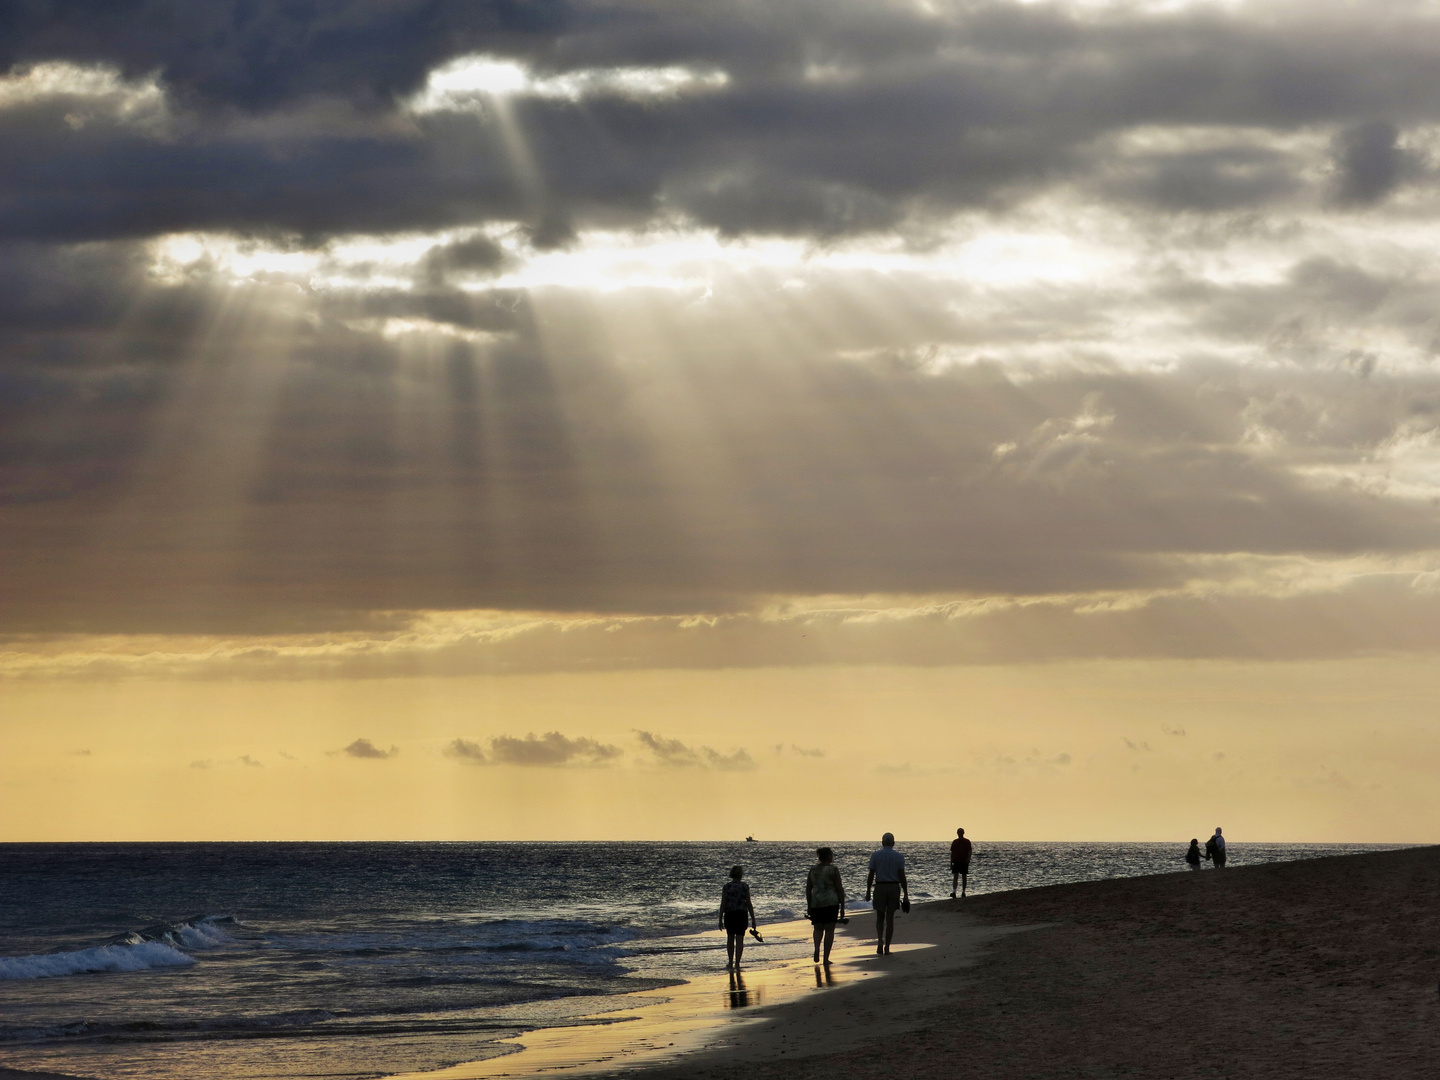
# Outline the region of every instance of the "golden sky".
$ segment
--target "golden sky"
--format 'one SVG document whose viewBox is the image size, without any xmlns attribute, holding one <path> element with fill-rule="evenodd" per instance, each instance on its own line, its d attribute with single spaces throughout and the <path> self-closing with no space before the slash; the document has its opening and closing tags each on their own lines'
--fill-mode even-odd
<svg viewBox="0 0 1440 1080">
<path fill-rule="evenodd" d="M 1440 270 L 1440 28 L 1425 2 L 1385 2 L 1383 19 L 1348 4 L 822 0 L 670 2 L 386 3 L 252 21 L 231 4 L 199 0 L 162 26 L 96 11 L 56 24 L 40 8 L 17 19 L 0 72 L 0 839 L 506 838 L 921 837 L 1188 839 L 1221 824 L 1239 840 L 1426 841 L 1440 819 L 1423 779 L 1433 760 L 1440 623 Z"/>
</svg>

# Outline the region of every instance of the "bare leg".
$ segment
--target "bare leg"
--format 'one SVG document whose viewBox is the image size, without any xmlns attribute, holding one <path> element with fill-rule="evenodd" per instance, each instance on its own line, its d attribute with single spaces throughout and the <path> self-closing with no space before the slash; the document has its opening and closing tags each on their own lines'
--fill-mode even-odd
<svg viewBox="0 0 1440 1080">
<path fill-rule="evenodd" d="M 825 928 L 824 933 L 824 964 L 828 965 L 830 962 L 830 956 L 833 944 L 835 929 L 835 924 L 832 923 Z"/>
<path fill-rule="evenodd" d="M 727 931 L 727 961 L 726 970 L 732 970 L 735 963 L 735 936 Z"/>
<path fill-rule="evenodd" d="M 960 876 L 961 878 L 961 891 L 960 893 L 963 898 L 966 894 L 966 891 L 968 887 L 968 871 L 962 871 Z"/>
<path fill-rule="evenodd" d="M 877 950 L 877 954 L 883 954 L 884 950 L 885 940 L 884 934 L 885 930 L 885 912 L 877 906 L 875 910 L 876 918 Z"/>
<path fill-rule="evenodd" d="M 735 935 L 735 968 L 739 970 L 745 944 L 745 935 L 743 930 L 739 934 Z"/>
<path fill-rule="evenodd" d="M 886 911 L 885 916 L 885 926 L 883 944 L 883 949 L 886 954 L 890 953 L 891 942 L 893 938 L 894 930 L 895 909 L 891 908 Z"/>
<path fill-rule="evenodd" d="M 952 874 L 952 891 L 950 895 L 953 899 L 956 895 L 956 891 L 957 885 L 961 876 L 959 872 L 957 871 Z"/>
<path fill-rule="evenodd" d="M 818 963 L 820 960 L 820 953 L 822 938 L 824 931 L 821 926 L 816 925 L 813 930 L 814 954 L 814 962 Z M 826 953 L 828 958 L 828 947 Z"/>
</svg>

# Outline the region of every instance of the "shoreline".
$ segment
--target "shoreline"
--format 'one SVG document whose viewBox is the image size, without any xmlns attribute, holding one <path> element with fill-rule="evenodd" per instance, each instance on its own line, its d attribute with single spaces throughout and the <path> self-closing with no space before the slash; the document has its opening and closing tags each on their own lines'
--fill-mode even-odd
<svg viewBox="0 0 1440 1080">
<path fill-rule="evenodd" d="M 1430 1077 L 1440 1056 L 1440 848 L 1430 847 L 1045 886 L 918 903 L 897 921 L 896 952 L 875 958 L 872 917 L 864 910 L 838 930 L 830 978 L 806 956 L 745 970 L 737 980 L 721 970 L 666 989 L 639 991 L 568 1026 L 534 1029 L 505 1040 L 516 1051 L 435 1071 L 391 1073 L 395 1080 L 486 1080 L 550 1074 L 666 1080 L 820 1080 L 892 1076 L 898 1068 L 920 1080 L 952 1076 L 957 1062 L 988 1080 L 1143 1077 L 1170 1080 L 1251 1077 L 1346 1080 L 1359 1076 Z M 77 1080 L 63 1075 L 0 1068 L 0 1080 Z M 769 924 L 776 937 L 806 934 L 808 923 Z"/>
<path fill-rule="evenodd" d="M 508 1080 L 544 1074 L 591 1078 L 636 1073 L 677 1076 L 720 1060 L 732 1063 L 804 1058 L 856 1047 L 874 1038 L 900 1034 L 912 1028 L 911 1018 L 927 997 L 962 976 L 990 941 L 1035 927 L 990 927 L 952 919 L 954 900 L 915 903 L 910 914 L 898 915 L 893 953 L 881 958 L 874 953 L 874 921 L 867 908 L 838 929 L 829 970 L 805 956 L 735 973 L 720 972 L 698 976 L 677 987 L 634 993 L 632 1002 L 579 1018 L 592 1022 L 531 1030 L 502 1041 L 517 1045 L 515 1052 L 432 1071 L 391 1074 L 386 1080 Z M 776 936 L 809 935 L 810 923 L 799 921 L 767 925 Z M 845 1030 L 836 1031 L 835 1017 L 845 1017 Z"/>
<path fill-rule="evenodd" d="M 857 1011 L 851 999 L 864 989 L 895 973 L 927 971 L 943 958 L 933 941 L 897 941 L 890 957 L 876 957 L 872 942 L 855 928 L 873 924 L 868 910 L 838 929 L 830 967 L 814 964 L 809 957 L 759 963 L 736 973 L 722 971 L 697 976 L 678 986 L 620 996 L 632 1000 L 580 1018 L 579 1024 L 529 1030 L 502 1041 L 516 1046 L 514 1052 L 431 1071 L 393 1074 L 386 1080 L 486 1080 L 534 1076 L 538 1074 L 595 1077 L 638 1069 L 682 1067 L 689 1059 L 704 1060 L 717 1053 L 753 1061 L 791 1053 L 816 1053 L 833 1048 L 833 1035 L 814 1022 L 838 1008 Z M 896 1029 L 896 1017 L 878 1016 L 862 1005 L 864 1019 L 854 1028 L 856 1043 L 880 1026 Z M 767 924 L 766 930 L 777 937 L 808 935 L 809 922 Z M 975 941 L 947 943 L 973 952 L 981 940 L 1010 931 L 973 928 L 965 931 Z"/>
</svg>

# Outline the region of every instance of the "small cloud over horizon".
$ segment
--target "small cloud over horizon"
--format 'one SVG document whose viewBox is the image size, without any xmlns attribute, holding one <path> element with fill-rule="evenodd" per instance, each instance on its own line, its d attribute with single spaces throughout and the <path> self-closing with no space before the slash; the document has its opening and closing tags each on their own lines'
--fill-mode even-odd
<svg viewBox="0 0 1440 1080">
<path fill-rule="evenodd" d="M 704 745 L 692 747 L 677 739 L 665 738 L 649 731 L 637 730 L 636 735 L 639 742 L 651 751 L 658 763 L 665 766 L 714 768 L 723 771 L 748 771 L 758 767 L 748 751 L 742 747 L 726 754 Z"/>
<path fill-rule="evenodd" d="M 490 738 L 488 752 L 477 742 L 456 737 L 442 749 L 443 755 L 474 764 L 515 765 L 526 767 L 551 767 L 577 763 L 593 765 L 616 760 L 624 754 L 620 748 L 588 737 L 570 738 L 554 730 L 540 736 L 529 732 L 524 738 L 506 735 Z"/>
<path fill-rule="evenodd" d="M 383 750 L 378 747 L 367 738 L 358 738 L 338 752 L 355 758 L 375 760 L 381 760 L 395 758 L 399 753 L 399 748 L 393 745 L 387 750 Z"/>
</svg>

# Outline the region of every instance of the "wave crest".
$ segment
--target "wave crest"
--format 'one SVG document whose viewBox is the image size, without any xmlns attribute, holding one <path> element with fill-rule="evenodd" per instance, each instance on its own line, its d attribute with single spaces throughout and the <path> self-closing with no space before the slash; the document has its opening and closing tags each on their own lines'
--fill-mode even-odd
<svg viewBox="0 0 1440 1080">
<path fill-rule="evenodd" d="M 131 972 L 161 968 L 192 966 L 196 961 L 185 953 L 163 942 L 143 941 L 135 944 L 116 944 L 71 951 L 16 957 L 0 957 L 0 981 L 44 978 L 100 972 Z"/>
</svg>

